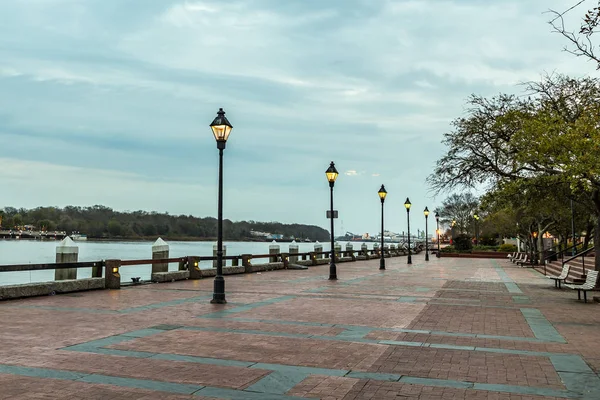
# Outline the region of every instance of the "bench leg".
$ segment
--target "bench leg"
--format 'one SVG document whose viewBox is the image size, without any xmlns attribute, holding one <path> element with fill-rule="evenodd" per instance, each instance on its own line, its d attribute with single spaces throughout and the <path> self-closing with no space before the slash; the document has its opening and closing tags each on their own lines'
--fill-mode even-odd
<svg viewBox="0 0 600 400">
<path fill-rule="evenodd" d="M 584 303 L 587 303 L 587 291 L 585 290 L 583 291 L 584 295 Z"/>
<path fill-rule="evenodd" d="M 562 281 L 558 280 L 558 288 L 561 289 L 561 282 Z"/>
<path fill-rule="evenodd" d="M 578 292 L 578 300 L 581 300 L 581 291 L 578 289 L 577 288 Z"/>
</svg>

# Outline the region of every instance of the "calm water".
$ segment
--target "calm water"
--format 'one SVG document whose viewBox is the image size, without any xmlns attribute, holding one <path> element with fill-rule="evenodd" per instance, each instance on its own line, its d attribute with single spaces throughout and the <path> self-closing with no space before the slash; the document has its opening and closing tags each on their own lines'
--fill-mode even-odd
<svg viewBox="0 0 600 400">
<path fill-rule="evenodd" d="M 0 265 L 15 264 L 55 263 L 57 241 L 7 240 L 0 240 Z M 79 261 L 96 261 L 106 259 L 151 259 L 151 249 L 153 242 L 103 242 L 86 241 L 76 243 L 79 248 Z M 50 281 L 54 279 L 55 270 L 38 271 L 0 272 L 0 285 Z M 170 250 L 169 257 L 198 256 L 212 256 L 214 242 L 174 242 L 169 242 Z M 269 252 L 269 242 L 225 242 L 227 255 L 256 254 L 265 254 Z M 151 273 L 151 265 L 127 266 L 121 269 L 121 282 L 130 282 L 132 277 L 140 277 L 144 280 L 149 280 Z M 314 243 L 298 243 L 299 252 L 308 252 L 314 250 Z M 86 278 L 91 277 L 91 268 L 79 268 L 77 278 Z M 287 253 L 290 243 L 279 243 L 280 251 Z M 212 268 L 212 261 L 201 263 L 200 268 Z M 169 265 L 169 271 L 178 269 L 178 264 L 174 263 Z M 362 242 L 353 242 L 354 249 L 360 249 Z M 329 250 L 330 246 L 326 243 L 322 243 L 323 251 Z M 345 249 L 346 242 L 339 242 Z M 367 243 L 370 250 L 374 243 Z M 256 262 L 265 262 L 268 260 L 264 259 Z"/>
</svg>

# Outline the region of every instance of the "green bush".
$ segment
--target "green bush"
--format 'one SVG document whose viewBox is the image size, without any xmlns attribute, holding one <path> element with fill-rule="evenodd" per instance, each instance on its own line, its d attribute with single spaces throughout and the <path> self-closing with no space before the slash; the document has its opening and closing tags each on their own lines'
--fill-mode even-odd
<svg viewBox="0 0 600 400">
<path fill-rule="evenodd" d="M 440 249 L 440 252 L 445 253 L 451 253 L 455 252 L 455 247 L 450 245 Z"/>
<path fill-rule="evenodd" d="M 478 243 L 479 245 L 488 246 L 497 246 L 498 244 L 497 239 L 494 237 L 487 236 L 483 236 L 479 238 L 479 242 Z"/>
<path fill-rule="evenodd" d="M 503 244 L 498 247 L 498 251 L 503 252 L 515 252 L 517 251 L 517 247 L 516 245 L 508 244 Z"/>
<path fill-rule="evenodd" d="M 474 252 L 475 251 L 497 251 L 498 247 L 499 246 L 485 245 L 477 245 L 473 247 Z"/>
<path fill-rule="evenodd" d="M 468 251 L 472 250 L 473 246 L 471 239 L 471 237 L 467 235 L 461 234 L 462 235 L 458 235 L 453 241 L 453 244 L 457 251 Z"/>
</svg>

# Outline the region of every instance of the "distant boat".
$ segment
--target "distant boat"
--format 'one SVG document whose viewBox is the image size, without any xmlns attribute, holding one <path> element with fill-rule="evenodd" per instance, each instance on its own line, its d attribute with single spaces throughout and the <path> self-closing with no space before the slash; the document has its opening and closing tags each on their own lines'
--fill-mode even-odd
<svg viewBox="0 0 600 400">
<path fill-rule="evenodd" d="M 73 241 L 86 241 L 87 239 L 87 235 L 85 234 L 78 233 L 74 233 L 70 236 Z"/>
</svg>

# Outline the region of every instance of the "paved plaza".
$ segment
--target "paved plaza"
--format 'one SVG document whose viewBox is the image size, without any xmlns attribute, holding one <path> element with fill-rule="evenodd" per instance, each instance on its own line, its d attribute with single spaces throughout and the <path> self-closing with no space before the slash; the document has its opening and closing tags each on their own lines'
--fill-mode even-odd
<svg viewBox="0 0 600 400">
<path fill-rule="evenodd" d="M 210 305 L 213 281 L 209 279 L 140 286 L 0 302 L 0 399 L 290 399 L 309 398 L 332 399 L 526 399 L 571 398 L 600 399 L 600 304 L 579 302 L 573 291 L 555 289 L 552 282 L 531 269 L 519 268 L 505 260 L 442 258 L 425 262 L 421 253 L 407 266 L 405 257 L 387 259 L 387 270 L 379 271 L 379 260 L 338 264 L 338 281 L 327 281 L 328 266 L 230 276 L 226 276 L 227 305 Z"/>
</svg>

